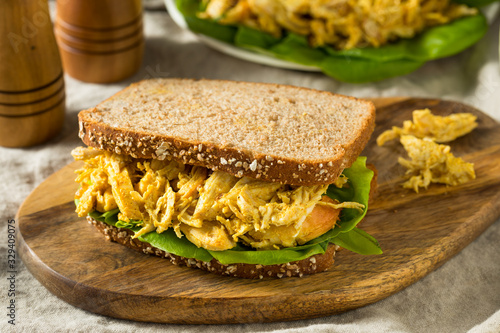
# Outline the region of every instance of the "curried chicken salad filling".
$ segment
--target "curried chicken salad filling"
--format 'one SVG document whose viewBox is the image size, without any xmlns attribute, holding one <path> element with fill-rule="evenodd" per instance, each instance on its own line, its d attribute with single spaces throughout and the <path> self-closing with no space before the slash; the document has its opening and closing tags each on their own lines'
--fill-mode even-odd
<svg viewBox="0 0 500 333">
<path fill-rule="evenodd" d="M 202 0 L 204 9 L 197 14 L 201 18 L 214 20 L 221 24 L 236 25 L 241 24 L 245 26 L 269 33 L 275 37 L 281 37 L 287 31 L 307 36 L 311 46 L 331 45 L 338 49 L 348 49 L 371 46 L 378 47 L 400 38 L 412 38 L 426 28 L 448 23 L 458 18 L 477 14 L 477 9 L 448 0 L 443 1 L 433 0 L 415 0 L 411 1 L 389 0 L 376 1 L 356 0 L 339 0 L 335 1 L 315 0 L 311 1 L 301 0 L 296 1 L 280 0 Z"/>
<path fill-rule="evenodd" d="M 250 52 L 247 59 L 260 59 L 252 56 L 252 52 L 261 55 L 315 68 L 337 80 L 354 83 L 372 82 L 407 74 L 416 70 L 428 61 L 450 56 L 463 51 L 478 42 L 488 30 L 488 21 L 478 8 L 499 0 L 405 1 L 384 0 L 380 1 L 342 0 L 338 1 L 285 1 L 277 0 L 267 1 L 243 0 L 239 1 L 213 0 L 175 0 L 176 7 L 191 31 Z"/>
<path fill-rule="evenodd" d="M 242 255 L 241 249 L 257 249 L 261 252 L 274 252 L 292 248 L 308 256 L 323 252 L 332 237 L 322 237 L 329 233 L 335 237 L 331 231 L 341 228 L 343 233 L 355 229 L 356 234 L 362 233 L 354 224 L 340 228 L 340 209 L 346 217 L 351 214 L 360 220 L 366 211 L 368 198 L 349 201 L 326 194 L 334 189 L 347 193 L 352 190 L 347 177 L 341 176 L 335 185 L 307 186 L 294 186 L 264 182 L 248 178 L 237 178 L 221 171 L 212 171 L 201 167 L 185 165 L 172 161 L 145 160 L 89 148 L 78 147 L 72 153 L 75 159 L 84 161 L 85 165 L 77 171 L 77 182 L 81 185 L 75 196 L 78 216 L 88 215 L 118 227 L 124 227 L 134 230 L 136 238 L 151 243 L 151 238 L 160 237 L 161 242 L 171 243 L 183 239 L 198 248 L 220 257 L 230 252 L 237 252 Z M 318 226 L 310 220 L 316 210 L 326 210 L 333 218 Z M 375 240 L 370 237 L 370 247 L 379 247 Z"/>
</svg>

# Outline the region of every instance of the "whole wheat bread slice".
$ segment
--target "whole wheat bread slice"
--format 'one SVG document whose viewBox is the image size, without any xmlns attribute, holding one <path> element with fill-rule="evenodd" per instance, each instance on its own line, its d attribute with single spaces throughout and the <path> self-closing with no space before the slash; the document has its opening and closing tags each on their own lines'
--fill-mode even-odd
<svg viewBox="0 0 500 333">
<path fill-rule="evenodd" d="M 344 169 L 350 166 L 362 151 L 369 139 L 375 125 L 375 108 L 371 102 L 322 91 L 285 85 L 213 80 L 167 79 L 151 79 L 133 84 L 92 109 L 82 111 L 79 115 L 80 137 L 89 146 L 139 158 L 173 159 L 185 164 L 199 165 L 214 170 L 221 170 L 239 177 L 246 176 L 263 180 L 294 185 L 312 185 L 333 183 Z"/>
</svg>

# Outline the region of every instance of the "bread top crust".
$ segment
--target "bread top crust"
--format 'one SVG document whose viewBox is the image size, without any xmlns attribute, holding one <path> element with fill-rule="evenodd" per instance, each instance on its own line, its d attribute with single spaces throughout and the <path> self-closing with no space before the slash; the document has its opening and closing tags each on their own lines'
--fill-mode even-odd
<svg viewBox="0 0 500 333">
<path fill-rule="evenodd" d="M 79 113 L 80 138 L 89 146 L 139 158 L 173 159 L 185 164 L 198 165 L 227 172 L 238 177 L 246 176 L 267 181 L 298 185 L 328 184 L 334 182 L 344 169 L 350 166 L 360 154 L 367 143 L 375 126 L 375 108 L 371 102 L 327 92 L 285 85 L 215 80 L 169 79 L 151 79 L 133 84 L 95 107 Z"/>
</svg>

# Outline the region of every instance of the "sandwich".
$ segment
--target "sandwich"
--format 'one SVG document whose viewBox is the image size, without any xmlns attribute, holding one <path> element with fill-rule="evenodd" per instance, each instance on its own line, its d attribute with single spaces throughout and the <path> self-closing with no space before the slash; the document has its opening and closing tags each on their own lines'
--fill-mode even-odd
<svg viewBox="0 0 500 333">
<path fill-rule="evenodd" d="M 176 6 L 169 6 L 170 11 L 179 11 L 190 30 L 243 49 L 318 69 L 337 80 L 355 83 L 370 82 L 410 73 L 429 61 L 459 53 L 479 41 L 488 29 L 487 21 L 478 8 L 496 0 L 477 1 L 469 0 L 364 1 L 356 0 L 324 1 L 245 0 L 175 0 Z"/>
<path fill-rule="evenodd" d="M 341 247 L 362 254 L 380 254 L 380 246 L 372 236 L 356 227 L 368 210 L 368 201 L 374 190 L 374 168 L 366 166 L 366 157 L 359 157 L 374 130 L 375 108 L 371 102 L 321 91 L 285 85 L 215 80 L 168 79 L 150 79 L 133 84 L 95 107 L 79 112 L 79 136 L 87 147 L 77 147 L 71 152 L 74 158 L 83 162 L 76 179 L 80 186 L 75 196 L 77 215 L 85 218 L 110 240 L 143 252 L 169 259 L 174 264 L 199 268 L 217 274 L 246 278 L 302 276 L 327 270 L 333 264 L 335 252 Z"/>
</svg>

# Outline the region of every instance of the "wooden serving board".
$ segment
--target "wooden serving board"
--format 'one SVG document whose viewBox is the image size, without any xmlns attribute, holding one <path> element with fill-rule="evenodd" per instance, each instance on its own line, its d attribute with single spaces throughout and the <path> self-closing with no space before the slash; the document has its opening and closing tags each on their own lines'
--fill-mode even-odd
<svg viewBox="0 0 500 333">
<path fill-rule="evenodd" d="M 369 161 L 375 164 L 379 171 L 379 193 L 362 224 L 362 228 L 377 238 L 385 252 L 381 256 L 362 256 L 345 250 L 338 253 L 334 266 L 330 271 L 300 278 L 250 280 L 217 276 L 200 270 L 175 266 L 163 259 L 145 255 L 117 244 L 106 241 L 100 233 L 74 213 L 73 195 L 78 186 L 73 182 L 76 163 L 70 164 L 51 176 L 31 193 L 18 211 L 18 242 L 22 259 L 33 275 L 52 293 L 73 305 L 98 314 L 139 321 L 170 323 L 236 323 L 296 320 L 331 315 L 371 304 L 399 291 L 423 277 L 441 265 L 470 243 L 500 216 L 500 124 L 480 111 L 456 102 L 408 98 L 374 99 L 378 109 L 376 130 L 365 151 Z M 373 141 L 382 131 L 411 118 L 411 111 L 430 107 L 434 113 L 444 115 L 457 112 L 470 112 L 478 116 L 479 127 L 472 133 L 453 142 L 452 152 L 475 164 L 477 179 L 461 186 L 432 185 L 428 190 L 417 194 L 400 186 L 405 169 L 397 164 L 397 156 L 405 156 L 403 148 L 397 142 L 378 148 Z"/>
</svg>

